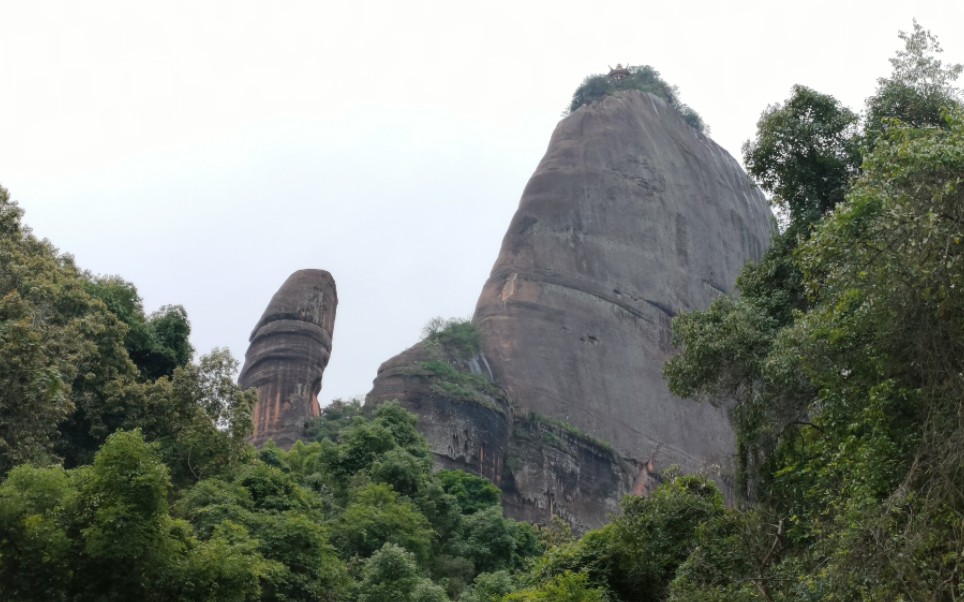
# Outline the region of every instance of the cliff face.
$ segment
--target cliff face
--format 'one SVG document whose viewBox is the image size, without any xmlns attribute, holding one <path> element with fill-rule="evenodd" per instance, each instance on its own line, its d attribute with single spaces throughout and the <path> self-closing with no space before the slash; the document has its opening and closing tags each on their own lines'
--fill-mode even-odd
<svg viewBox="0 0 964 602">
<path fill-rule="evenodd" d="M 605 518 L 618 511 L 620 498 L 630 492 L 638 468 L 623 459 L 607 444 L 595 440 L 565 424 L 515 407 L 502 388 L 495 384 L 486 357 L 480 353 L 460 355 L 430 340 L 422 342 L 382 364 L 365 403 L 374 405 L 397 398 L 405 408 L 419 415 L 419 428 L 429 441 L 437 466 L 444 469 L 462 469 L 485 477 L 501 488 L 506 513 L 517 519 L 548 525 L 554 516 L 561 517 L 580 532 L 601 526 Z"/>
<path fill-rule="evenodd" d="M 642 93 L 630 92 L 603 99 L 572 114 L 558 125 L 546 154 L 527 185 L 473 318 L 483 335 L 484 350 L 496 378 L 516 404 L 536 413 L 570 423 L 595 438 L 610 443 L 623 456 L 643 462 L 658 450 L 657 465 L 677 464 L 686 471 L 724 469 L 733 448 L 732 433 L 723 410 L 671 396 L 660 373 L 662 365 L 672 352 L 669 323 L 675 313 L 706 307 L 713 298 L 730 290 L 744 263 L 761 258 L 772 233 L 772 219 L 765 200 L 738 165 L 723 149 L 690 127 L 659 99 Z"/>
<path fill-rule="evenodd" d="M 368 399 L 371 404 L 395 398 L 417 413 L 440 466 L 473 470 L 501 486 L 508 514 L 543 523 L 558 514 L 579 528 L 598 526 L 617 506 L 623 494 L 651 489 L 659 467 L 675 464 L 686 472 L 703 471 L 726 485 L 735 441 L 724 410 L 671 396 L 659 370 L 671 353 L 670 320 L 676 313 L 706 307 L 713 298 L 730 290 L 745 262 L 761 258 L 772 233 L 772 218 L 765 200 L 731 156 L 688 125 L 660 99 L 638 92 L 623 92 L 578 110 L 558 124 L 545 155 L 526 187 L 491 274 L 482 291 L 473 320 L 482 335 L 482 348 L 475 358 L 445 358 L 459 372 L 496 386 L 499 395 L 469 401 L 451 393 L 456 389 L 432 384 L 437 376 L 424 371 L 425 341 L 382 365 Z"/>
<path fill-rule="evenodd" d="M 250 441 L 258 447 L 271 438 L 280 447 L 287 449 L 302 436 L 306 420 L 319 415 L 318 395 L 324 370 L 331 354 L 333 329 L 337 304 L 337 295 L 334 280 L 326 270 L 301 270 L 292 274 L 275 294 L 251 334 L 243 368 L 239 377 L 240 386 L 257 388 L 258 398 L 253 414 L 254 430 Z"/>
</svg>

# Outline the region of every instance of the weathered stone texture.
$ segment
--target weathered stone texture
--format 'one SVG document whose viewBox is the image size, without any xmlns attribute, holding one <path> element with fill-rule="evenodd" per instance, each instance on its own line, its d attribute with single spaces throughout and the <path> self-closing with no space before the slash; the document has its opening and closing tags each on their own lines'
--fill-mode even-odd
<svg viewBox="0 0 964 602">
<path fill-rule="evenodd" d="M 460 397 L 445 393 L 439 386 L 439 377 L 425 368 L 426 362 L 442 360 L 462 373 L 492 378 L 487 369 L 488 360 L 481 354 L 466 360 L 444 356 L 429 342 L 423 341 L 382 364 L 365 403 L 375 405 L 394 399 L 419 416 L 419 430 L 427 437 L 437 468 L 460 469 L 484 476 L 502 489 L 504 510 L 514 518 L 547 525 L 555 515 L 565 520 L 580 532 L 601 526 L 606 517 L 616 512 L 622 497 L 630 491 L 637 468 L 622 459 L 607 445 L 570 431 L 563 425 L 529 414 L 518 414 L 502 390 L 486 393 L 476 390 Z"/>
<path fill-rule="evenodd" d="M 335 283 L 329 272 L 321 270 L 300 270 L 291 275 L 273 297 L 251 334 L 243 368 L 239 377 L 240 386 L 258 388 L 258 399 L 253 414 L 254 430 L 250 442 L 259 446 L 271 439 L 279 446 L 286 449 L 302 436 L 306 420 L 319 415 L 318 394 L 321 388 L 322 377 L 331 353 L 337 298 Z"/>
<path fill-rule="evenodd" d="M 424 362 L 441 359 L 467 374 L 484 363 L 484 359 L 479 357 L 463 360 L 444 358 L 428 342 L 422 342 L 385 362 L 379 369 L 372 392 L 366 397 L 366 404 L 377 405 L 386 401 L 397 400 L 407 409 L 419 416 L 419 429 L 428 439 L 437 465 L 442 468 L 466 470 L 485 477 L 497 485 L 501 484 L 504 468 L 504 463 L 511 437 L 511 408 L 502 394 L 489 395 L 476 391 L 476 400 L 443 395 L 432 387 L 439 380 L 424 366 Z"/>
<path fill-rule="evenodd" d="M 627 91 L 578 110 L 558 124 L 546 154 L 527 185 L 496 262 L 478 302 L 474 320 L 483 335 L 483 346 L 496 378 L 517 407 L 572 424 L 593 437 L 612 444 L 620 455 L 644 464 L 658 447 L 657 465 L 676 464 L 688 471 L 721 472 L 733 451 L 733 435 L 724 410 L 671 396 L 659 370 L 671 353 L 669 320 L 678 312 L 705 308 L 714 297 L 730 290 L 742 265 L 763 255 L 772 233 L 772 217 L 764 198 L 729 154 L 685 123 L 661 100 L 643 93 Z"/>
<path fill-rule="evenodd" d="M 671 354 L 670 319 L 679 312 L 705 308 L 713 298 L 730 290 L 746 261 L 760 259 L 773 233 L 773 218 L 763 197 L 729 153 L 689 126 L 660 99 L 640 92 L 624 92 L 581 108 L 558 124 L 545 155 L 526 187 L 489 278 L 482 291 L 473 320 L 482 334 L 482 354 L 474 365 L 461 368 L 484 373 L 504 390 L 505 411 L 455 400 L 430 387 L 418 369 L 423 343 L 383 364 L 367 401 L 376 403 L 395 398 L 417 414 L 439 465 L 481 473 L 501 486 L 508 515 L 541 523 L 560 515 L 580 530 L 602 524 L 625 493 L 650 491 L 658 481 L 658 470 L 674 464 L 687 472 L 703 472 L 727 487 L 735 441 L 725 409 L 671 396 L 659 371 Z"/>
</svg>

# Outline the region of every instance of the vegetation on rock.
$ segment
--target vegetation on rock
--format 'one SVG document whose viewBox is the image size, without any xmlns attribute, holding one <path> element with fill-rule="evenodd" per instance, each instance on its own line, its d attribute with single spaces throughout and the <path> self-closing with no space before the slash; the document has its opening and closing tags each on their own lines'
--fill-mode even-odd
<svg viewBox="0 0 964 602">
<path fill-rule="evenodd" d="M 626 67 L 629 75 L 618 80 L 601 74 L 591 75 L 586 78 L 573 94 L 567 113 L 571 113 L 584 106 L 621 91 L 635 90 L 652 94 L 663 100 L 680 114 L 684 121 L 700 132 L 707 133 L 707 128 L 699 114 L 679 100 L 678 89 L 668 84 L 655 69 L 647 65 Z"/>
<path fill-rule="evenodd" d="M 962 67 L 938 62 L 936 41 L 915 23 L 889 77 L 882 79 L 862 122 L 830 97 L 797 85 L 788 100 L 763 112 L 757 137 L 745 149 L 748 168 L 786 212 L 786 226 L 760 264 L 747 267 L 739 281 L 740 296 L 721 296 L 709 309 L 676 317 L 673 337 L 681 352 L 664 370 L 677 394 L 732 397 L 743 471 L 742 506 L 728 509 L 715 485 L 700 476 L 668 476 L 649 497 L 627 497 L 613 522 L 576 540 L 503 518 L 498 488 L 478 477 L 455 471 L 432 472 L 431 454 L 413 416 L 391 401 L 366 410 L 357 402 L 336 402 L 307 427 L 310 440 L 285 451 L 269 444 L 259 451 L 245 444 L 254 396 L 233 383 L 236 362 L 222 349 L 191 362 L 187 315 L 176 305 L 146 317 L 133 284 L 86 274 L 21 223 L 22 212 L 0 188 L 0 572 L 0 597 L 6 600 L 182 600 L 623 601 L 956 600 L 964 597 L 964 429 L 961 422 L 964 376 L 964 112 L 954 82 Z M 479 354 L 480 340 L 470 324 L 441 322 L 426 333 L 439 346 L 435 377 L 464 383 L 447 371 Z M 578 432 L 532 417 L 534 432 L 580 437 Z"/>
<path fill-rule="evenodd" d="M 682 353 L 665 367 L 672 389 L 679 394 L 728 395 L 738 400 L 735 414 L 744 472 L 744 492 L 754 503 L 747 512 L 732 512 L 704 532 L 701 552 L 691 558 L 679 581 L 680 599 L 875 599 L 954 599 L 962 594 L 961 553 L 964 546 L 960 406 L 964 393 L 964 307 L 957 291 L 964 283 L 960 241 L 964 235 L 964 111 L 952 82 L 962 70 L 959 65 L 944 67 L 934 54 L 940 47 L 916 22 L 912 33 L 900 35 L 906 46 L 892 62 L 895 71 L 869 100 L 863 127 L 857 130 L 855 116 L 828 97 L 798 86 L 786 104 L 765 111 L 756 139 L 745 147 L 748 168 L 787 210 L 789 223 L 761 264 L 746 269 L 739 282 L 740 298 L 722 297 L 707 310 L 676 318 L 674 338 Z"/>
</svg>

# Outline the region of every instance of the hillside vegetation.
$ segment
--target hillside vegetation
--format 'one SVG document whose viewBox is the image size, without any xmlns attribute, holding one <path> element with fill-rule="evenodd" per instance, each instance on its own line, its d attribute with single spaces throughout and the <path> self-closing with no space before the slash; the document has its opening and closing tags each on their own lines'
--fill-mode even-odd
<svg viewBox="0 0 964 602">
<path fill-rule="evenodd" d="M 626 498 L 611 524 L 577 538 L 563 523 L 547 530 L 503 518 L 499 490 L 483 479 L 457 471 L 433 472 L 430 453 L 413 416 L 391 401 L 367 412 L 358 403 L 336 402 L 306 428 L 307 438 L 288 451 L 247 446 L 254 395 L 233 383 L 237 362 L 221 349 L 193 361 L 186 311 L 173 305 L 147 316 L 135 287 L 120 278 L 89 275 L 22 224 L 22 210 L 0 188 L 0 598 L 4 600 L 261 600 L 525 602 L 879 600 L 964 600 L 964 110 L 955 81 L 963 68 L 940 63 L 938 42 L 915 23 L 861 116 L 821 92 L 795 85 L 787 101 L 767 107 L 743 153 L 748 170 L 782 211 L 782 230 L 761 262 L 742 271 L 738 295 L 720 297 L 707 310 L 678 316 L 672 326 L 680 354 L 664 367 L 670 386 L 678 395 L 736 399 L 741 503 L 728 508 L 714 484 L 701 476 L 666 473 L 652 496 Z M 480 343 L 471 327 L 452 322 L 427 332 L 441 344 L 475 351 Z"/>
</svg>

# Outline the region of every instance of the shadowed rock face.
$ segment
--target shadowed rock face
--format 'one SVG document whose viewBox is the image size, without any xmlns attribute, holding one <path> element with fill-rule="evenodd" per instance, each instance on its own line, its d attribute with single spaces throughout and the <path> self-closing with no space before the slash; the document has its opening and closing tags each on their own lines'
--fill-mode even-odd
<svg viewBox="0 0 964 602">
<path fill-rule="evenodd" d="M 273 297 L 251 334 L 243 368 L 239 377 L 240 386 L 258 388 L 258 399 L 253 414 L 254 430 L 250 441 L 258 447 L 271 438 L 280 447 L 287 449 L 302 435 L 306 420 L 319 415 L 318 395 L 324 370 L 328 363 L 332 347 L 332 338 L 337 302 L 335 283 L 329 272 L 321 270 L 300 270 L 291 275 Z"/>
<path fill-rule="evenodd" d="M 677 464 L 686 471 L 724 472 L 733 451 L 733 435 L 724 410 L 671 396 L 659 370 L 671 354 L 670 319 L 679 312 L 705 308 L 714 297 L 729 291 L 746 261 L 760 259 L 772 234 L 772 217 L 764 198 L 729 154 L 686 124 L 661 100 L 640 92 L 627 92 L 576 111 L 557 126 L 546 154 L 527 185 L 490 276 L 483 289 L 473 320 L 483 333 L 483 347 L 496 378 L 516 405 L 571 424 L 593 437 L 609 443 L 623 456 L 644 464 L 658 448 L 657 465 Z"/>
<path fill-rule="evenodd" d="M 640 92 L 626 92 L 583 107 L 558 124 L 545 156 L 527 185 L 472 318 L 482 335 L 482 353 L 460 369 L 486 376 L 499 386 L 504 404 L 464 402 L 431 383 L 418 360 L 427 353 L 423 342 L 381 366 L 367 401 L 375 404 L 395 397 L 417 414 L 439 465 L 480 473 L 501 486 L 508 515 L 541 523 L 560 515 L 580 530 L 601 525 L 627 492 L 647 493 L 659 482 L 658 470 L 674 464 L 687 472 L 704 471 L 726 487 L 735 442 L 725 410 L 671 396 L 659 370 L 672 353 L 669 320 L 679 312 L 705 308 L 714 297 L 729 291 L 746 261 L 760 259 L 773 233 L 773 219 L 764 198 L 729 154 L 689 126 L 661 100 Z"/>
</svg>

